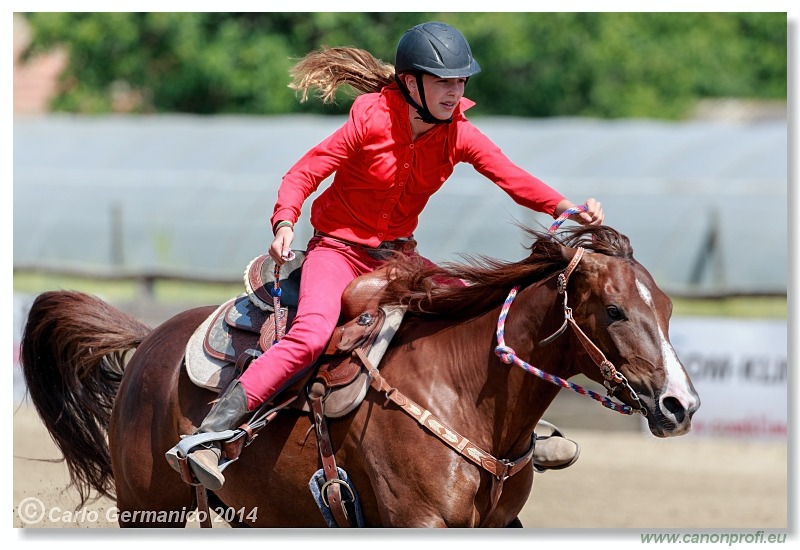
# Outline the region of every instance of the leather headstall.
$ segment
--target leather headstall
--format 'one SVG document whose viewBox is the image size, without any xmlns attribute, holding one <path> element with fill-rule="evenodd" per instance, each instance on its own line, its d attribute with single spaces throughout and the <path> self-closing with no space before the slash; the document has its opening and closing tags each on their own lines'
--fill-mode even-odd
<svg viewBox="0 0 800 550">
<path fill-rule="evenodd" d="M 580 262 L 585 252 L 584 247 L 579 247 L 563 273 L 558 274 L 557 287 L 558 293 L 563 295 L 564 321 L 559 329 L 550 336 L 540 341 L 540 345 L 544 346 L 552 342 L 570 326 L 587 354 L 598 367 L 604 380 L 603 384 L 606 388 L 609 396 L 613 397 L 623 390 L 627 391 L 630 405 L 646 416 L 646 410 L 643 406 L 637 394 L 630 386 L 625 376 L 616 369 L 612 362 L 607 359 L 604 354 L 591 340 L 579 326 L 573 317 L 572 310 L 568 305 L 567 285 L 570 277 Z"/>
</svg>

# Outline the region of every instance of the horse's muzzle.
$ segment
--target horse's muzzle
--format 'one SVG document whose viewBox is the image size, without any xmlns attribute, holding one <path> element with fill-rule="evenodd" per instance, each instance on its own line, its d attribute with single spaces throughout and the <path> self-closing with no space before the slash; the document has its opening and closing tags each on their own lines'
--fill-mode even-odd
<svg viewBox="0 0 800 550">
<path fill-rule="evenodd" d="M 649 411 L 648 417 L 648 427 L 654 436 L 663 438 L 683 435 L 691 431 L 691 420 L 693 415 L 700 406 L 700 400 L 696 393 L 681 395 L 673 395 L 669 393 L 664 393 L 654 400 L 643 396 L 642 400 Z"/>
</svg>

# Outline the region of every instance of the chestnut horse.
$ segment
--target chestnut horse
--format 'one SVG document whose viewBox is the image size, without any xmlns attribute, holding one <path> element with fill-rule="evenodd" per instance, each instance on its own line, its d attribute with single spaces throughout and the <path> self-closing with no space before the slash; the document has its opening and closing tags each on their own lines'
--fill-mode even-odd
<svg viewBox="0 0 800 550">
<path fill-rule="evenodd" d="M 396 260 L 398 277 L 384 291 L 382 301 L 407 304 L 408 312 L 379 367 L 384 381 L 504 466 L 513 464 L 512 471 L 492 473 L 445 443 L 383 393 L 371 388 L 357 410 L 328 423 L 337 465 L 347 472 L 357 491 L 365 527 L 502 527 L 515 523 L 533 488 L 534 468 L 522 458 L 531 446 L 535 426 L 561 388 L 546 377 L 564 380 L 580 373 L 611 388 L 623 409 L 642 412 L 654 436 L 665 437 L 688 433 L 699 399 L 667 336 L 672 303 L 633 256 L 628 238 L 606 226 L 566 229 L 557 237 L 531 231 L 530 255 L 517 263 L 480 258 L 435 268 L 409 265 L 401 258 Z M 216 395 L 191 383 L 182 362 L 188 338 L 216 307 L 204 307 L 182 312 L 153 330 L 99 299 L 82 293 L 55 290 L 38 296 L 30 311 L 22 344 L 22 362 L 31 399 L 65 458 L 73 481 L 84 500 L 93 491 L 116 498 L 122 526 L 181 526 L 197 504 L 194 490 L 166 462 L 164 453 L 198 426 Z M 210 495 L 212 509 L 221 508 L 232 524 L 260 527 L 323 527 L 327 524 L 308 488 L 310 477 L 321 467 L 311 418 L 302 412 L 282 411 L 225 472 L 225 487 Z M 437 285 L 443 276 L 464 279 L 468 286 Z M 538 368 L 548 376 L 534 376 Z"/>
</svg>

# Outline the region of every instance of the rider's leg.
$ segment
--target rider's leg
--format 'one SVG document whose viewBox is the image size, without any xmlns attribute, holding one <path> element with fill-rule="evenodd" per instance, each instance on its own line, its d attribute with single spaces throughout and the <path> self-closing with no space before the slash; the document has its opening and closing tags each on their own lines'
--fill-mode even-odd
<svg viewBox="0 0 800 550">
<path fill-rule="evenodd" d="M 363 252 L 331 239 L 315 237 L 309 243 L 303 267 L 297 313 L 290 328 L 282 339 L 251 363 L 232 388 L 230 399 L 226 394 L 201 425 L 202 430 L 207 422 L 218 431 L 235 428 L 248 410 L 254 410 L 277 395 L 317 360 L 326 347 L 340 315 L 342 294 L 347 285 L 357 276 L 374 270 L 381 264 Z M 222 487 L 224 476 L 219 470 L 219 448 L 212 445 L 189 454 L 189 462 L 197 479 L 212 491 Z M 223 402 L 231 403 L 215 414 L 214 410 Z"/>
<path fill-rule="evenodd" d="M 327 237 L 315 237 L 309 243 L 300 284 L 298 310 L 291 326 L 284 337 L 250 365 L 240 379 L 247 394 L 249 408 L 256 408 L 272 396 L 289 380 L 314 363 L 324 351 L 338 321 L 341 310 L 341 298 L 344 290 L 351 281 L 361 275 L 375 270 L 383 262 L 373 259 L 362 250 Z"/>
<path fill-rule="evenodd" d="M 247 396 L 238 378 L 230 384 L 197 429 L 196 433 L 204 433 L 221 432 L 237 427 L 249 410 L 247 406 Z M 221 454 L 221 448 L 219 442 L 212 442 L 190 453 L 187 457 L 191 468 L 198 480 L 210 490 L 216 490 L 222 487 L 224 480 L 223 474 L 219 469 L 219 462 Z"/>
</svg>

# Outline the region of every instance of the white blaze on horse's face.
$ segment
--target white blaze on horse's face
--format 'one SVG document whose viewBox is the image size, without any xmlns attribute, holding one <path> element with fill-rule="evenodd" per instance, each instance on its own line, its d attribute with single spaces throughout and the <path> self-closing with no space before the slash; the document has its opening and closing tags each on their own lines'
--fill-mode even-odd
<svg viewBox="0 0 800 550">
<path fill-rule="evenodd" d="M 677 426 L 671 435 L 679 435 L 686 432 L 690 429 L 690 423 L 691 413 L 698 408 L 699 404 L 696 393 L 692 387 L 687 374 L 679 360 L 671 344 L 666 337 L 659 323 L 658 328 L 658 337 L 663 365 L 666 373 L 666 381 L 660 392 L 658 406 L 664 416 L 674 422 Z M 656 313 L 656 307 L 649 289 L 637 277 L 636 288 L 643 301 Z M 671 398 L 676 400 L 690 415 L 683 415 L 679 418 L 671 411 L 672 407 L 666 406 Z"/>
</svg>

